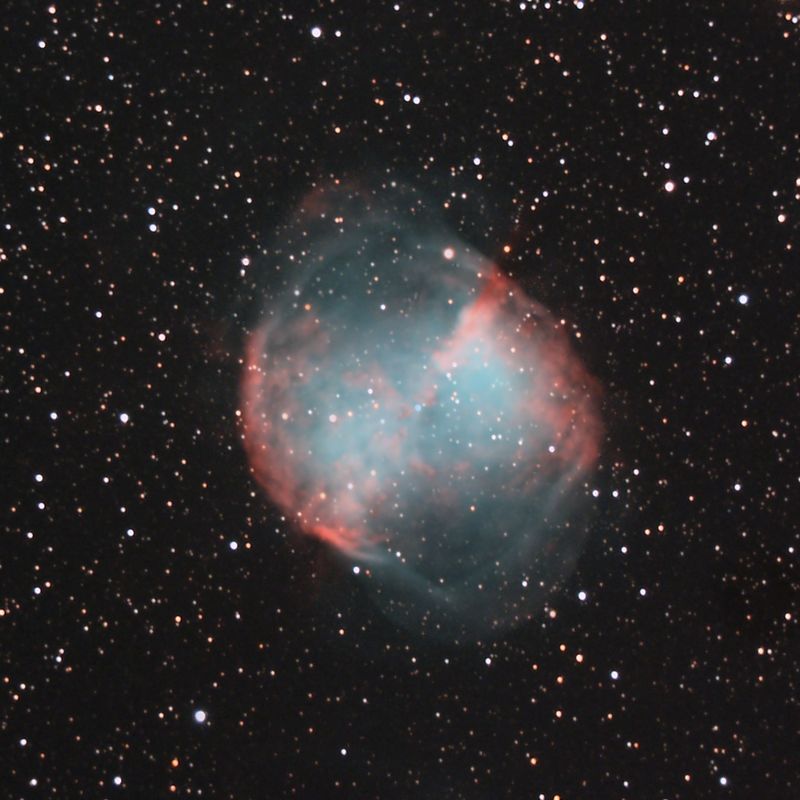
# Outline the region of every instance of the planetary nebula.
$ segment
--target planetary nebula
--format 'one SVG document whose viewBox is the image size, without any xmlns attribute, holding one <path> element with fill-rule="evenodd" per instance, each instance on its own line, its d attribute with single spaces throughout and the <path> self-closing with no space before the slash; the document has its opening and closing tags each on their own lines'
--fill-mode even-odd
<svg viewBox="0 0 800 800">
<path fill-rule="evenodd" d="M 473 638 L 501 631 L 531 617 L 541 606 L 544 596 L 568 574 L 583 544 L 586 527 L 578 513 L 588 492 L 587 480 L 597 458 L 600 434 L 596 385 L 571 349 L 563 326 L 496 266 L 447 229 L 418 192 L 389 183 L 373 187 L 333 184 L 308 196 L 281 232 L 270 274 L 281 286 L 271 292 L 248 339 L 241 400 L 245 444 L 254 476 L 298 530 L 328 543 L 350 562 L 380 606 L 400 624 L 436 638 Z"/>
</svg>

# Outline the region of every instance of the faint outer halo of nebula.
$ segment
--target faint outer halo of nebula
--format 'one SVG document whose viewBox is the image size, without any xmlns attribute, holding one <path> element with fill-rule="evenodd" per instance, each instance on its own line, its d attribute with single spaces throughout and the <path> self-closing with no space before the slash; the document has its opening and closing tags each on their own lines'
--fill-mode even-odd
<svg viewBox="0 0 800 800">
<path fill-rule="evenodd" d="M 507 276 L 442 224 L 417 192 L 393 184 L 377 187 L 332 184 L 311 194 L 298 209 L 284 232 L 286 263 L 278 265 L 286 286 L 264 306 L 247 343 L 242 388 L 244 440 L 253 473 L 268 495 L 301 532 L 319 538 L 358 565 L 376 602 L 397 622 L 424 635 L 452 639 L 479 637 L 515 626 L 534 614 L 548 592 L 569 574 L 585 539 L 586 525 L 580 513 L 601 440 L 597 385 L 571 348 L 563 326 Z"/>
</svg>

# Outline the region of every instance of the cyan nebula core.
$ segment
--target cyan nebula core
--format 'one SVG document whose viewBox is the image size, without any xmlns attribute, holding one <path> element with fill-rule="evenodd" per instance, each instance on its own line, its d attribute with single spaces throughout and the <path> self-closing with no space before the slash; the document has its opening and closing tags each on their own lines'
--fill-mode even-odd
<svg viewBox="0 0 800 800">
<path fill-rule="evenodd" d="M 299 531 L 327 542 L 346 558 L 384 612 L 407 628 L 445 639 L 476 638 L 505 630 L 540 612 L 545 595 L 568 575 L 583 544 L 587 526 L 579 512 L 589 491 L 587 482 L 598 455 L 601 428 L 597 408 L 597 386 L 570 347 L 564 327 L 493 264 L 444 227 L 431 205 L 415 192 L 388 182 L 379 186 L 334 183 L 309 195 L 280 235 L 282 249 L 271 268 L 282 283 L 281 293 L 269 300 L 248 340 L 241 393 L 244 439 L 254 476 Z"/>
</svg>

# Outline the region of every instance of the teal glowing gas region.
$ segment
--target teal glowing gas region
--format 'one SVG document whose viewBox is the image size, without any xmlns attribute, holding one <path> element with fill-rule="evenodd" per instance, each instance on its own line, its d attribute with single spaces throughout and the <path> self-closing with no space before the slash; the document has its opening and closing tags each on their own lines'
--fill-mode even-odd
<svg viewBox="0 0 800 800">
<path fill-rule="evenodd" d="M 571 350 L 563 326 L 496 267 L 440 224 L 417 193 L 390 185 L 375 189 L 334 185 L 311 194 L 284 232 L 283 294 L 269 303 L 248 341 L 242 392 L 244 437 L 253 473 L 271 498 L 302 531 L 327 542 L 362 568 L 362 576 L 384 609 L 405 625 L 436 635 L 479 635 L 511 626 L 530 616 L 551 586 L 567 574 L 582 545 L 585 529 L 573 521 L 597 457 L 600 434 L 595 383 Z"/>
</svg>

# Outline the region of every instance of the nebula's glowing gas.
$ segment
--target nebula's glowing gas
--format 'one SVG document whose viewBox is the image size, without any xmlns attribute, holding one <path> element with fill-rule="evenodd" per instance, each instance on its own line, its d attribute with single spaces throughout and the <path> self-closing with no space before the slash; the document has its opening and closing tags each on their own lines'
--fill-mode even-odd
<svg viewBox="0 0 800 800">
<path fill-rule="evenodd" d="M 494 265 L 436 222 L 417 194 L 391 186 L 373 189 L 333 186 L 310 195 L 282 235 L 287 249 L 278 266 L 286 288 L 271 299 L 249 339 L 242 388 L 244 438 L 254 476 L 299 530 L 327 542 L 356 564 L 385 611 L 403 623 L 434 635 L 473 636 L 508 627 L 530 616 L 549 589 L 570 570 L 583 542 L 583 528 L 574 524 L 574 515 L 597 457 L 600 432 L 595 385 L 571 349 L 562 326 Z"/>
</svg>

